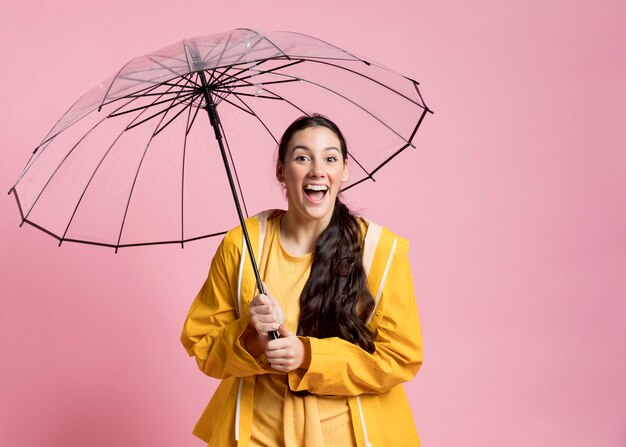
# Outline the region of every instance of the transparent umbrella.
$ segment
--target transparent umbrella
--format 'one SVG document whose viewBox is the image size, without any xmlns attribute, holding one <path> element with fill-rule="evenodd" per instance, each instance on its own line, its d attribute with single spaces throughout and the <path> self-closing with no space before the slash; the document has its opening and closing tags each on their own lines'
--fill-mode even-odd
<svg viewBox="0 0 626 447">
<path fill-rule="evenodd" d="M 316 38 L 293 32 L 260 33 L 246 28 L 185 40 L 128 62 L 116 74 L 86 93 L 62 116 L 35 151 L 9 193 L 15 195 L 22 221 L 55 237 L 60 243 L 67 241 L 118 248 L 143 245 L 178 243 L 219 235 L 259 207 L 246 198 L 258 197 L 259 169 L 271 159 L 282 131 L 297 117 L 317 112 L 330 116 L 341 127 L 348 140 L 351 181 L 345 185 L 344 190 L 373 179 L 377 171 L 404 150 L 414 146 L 413 139 L 428 110 L 415 81 Z M 232 195 L 237 213 L 223 203 Z M 250 243 L 246 244 L 256 272 Z"/>
</svg>

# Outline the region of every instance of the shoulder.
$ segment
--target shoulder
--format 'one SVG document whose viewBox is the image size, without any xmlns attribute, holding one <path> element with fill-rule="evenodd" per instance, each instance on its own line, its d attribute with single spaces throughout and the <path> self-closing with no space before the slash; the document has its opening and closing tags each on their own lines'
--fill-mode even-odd
<svg viewBox="0 0 626 447">
<path fill-rule="evenodd" d="M 253 216 L 248 217 L 244 220 L 251 244 L 256 248 L 259 239 L 263 237 L 268 221 L 272 220 L 284 214 L 285 210 L 271 209 L 260 212 Z M 239 256 L 243 247 L 243 227 L 240 225 L 233 228 L 226 233 L 221 245 L 221 249 L 227 253 L 233 253 L 237 256 Z"/>
<path fill-rule="evenodd" d="M 385 226 L 376 223 L 363 216 L 355 216 L 360 226 L 364 244 L 372 245 L 377 248 L 398 249 L 408 251 L 409 245 L 409 240 L 395 233 Z"/>
</svg>

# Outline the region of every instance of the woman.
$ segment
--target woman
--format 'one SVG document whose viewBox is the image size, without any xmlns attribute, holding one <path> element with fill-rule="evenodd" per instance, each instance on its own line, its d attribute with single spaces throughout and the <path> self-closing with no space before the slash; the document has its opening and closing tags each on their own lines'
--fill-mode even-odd
<svg viewBox="0 0 626 447">
<path fill-rule="evenodd" d="M 255 279 L 239 227 L 228 232 L 214 256 L 208 278 L 193 303 L 180 339 L 205 374 L 223 379 L 193 432 L 212 446 L 419 446 L 419 442 L 402 383 L 414 377 L 422 362 L 421 336 L 408 259 L 408 241 L 379 226 L 353 215 L 337 197 L 342 183 L 348 179 L 347 150 L 345 140 L 337 126 L 324 116 L 301 117 L 289 126 L 281 139 L 275 176 L 286 188 L 288 211 L 267 211 L 247 220 L 247 227 L 265 287 L 265 295 L 255 293 Z M 268 341 L 270 331 L 279 331 L 279 339 Z"/>
</svg>

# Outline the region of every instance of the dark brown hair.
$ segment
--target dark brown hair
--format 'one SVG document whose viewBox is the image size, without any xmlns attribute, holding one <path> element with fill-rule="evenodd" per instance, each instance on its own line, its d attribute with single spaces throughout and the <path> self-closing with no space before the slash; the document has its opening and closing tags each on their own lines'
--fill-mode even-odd
<svg viewBox="0 0 626 447">
<path fill-rule="evenodd" d="M 373 334 L 367 329 L 367 321 L 374 308 L 374 301 L 368 288 L 367 279 L 362 263 L 362 249 L 359 222 L 346 206 L 337 197 L 329 224 L 319 236 L 316 242 L 311 272 L 300 297 L 300 317 L 297 335 L 321 338 L 338 337 L 358 345 L 365 350 L 371 353 L 375 351 Z M 278 160 L 284 164 L 289 143 L 296 132 L 311 127 L 324 127 L 330 129 L 340 141 L 342 157 L 345 163 L 348 155 L 345 139 L 337 125 L 324 116 L 316 114 L 298 118 L 284 132 L 279 145 Z"/>
</svg>

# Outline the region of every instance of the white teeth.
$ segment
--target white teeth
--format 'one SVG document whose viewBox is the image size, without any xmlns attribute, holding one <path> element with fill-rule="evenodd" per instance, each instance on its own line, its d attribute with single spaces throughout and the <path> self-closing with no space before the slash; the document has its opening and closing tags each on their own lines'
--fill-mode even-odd
<svg viewBox="0 0 626 447">
<path fill-rule="evenodd" d="M 324 191 L 328 190 L 328 187 L 325 185 L 305 185 L 304 188 L 305 190 Z"/>
</svg>

